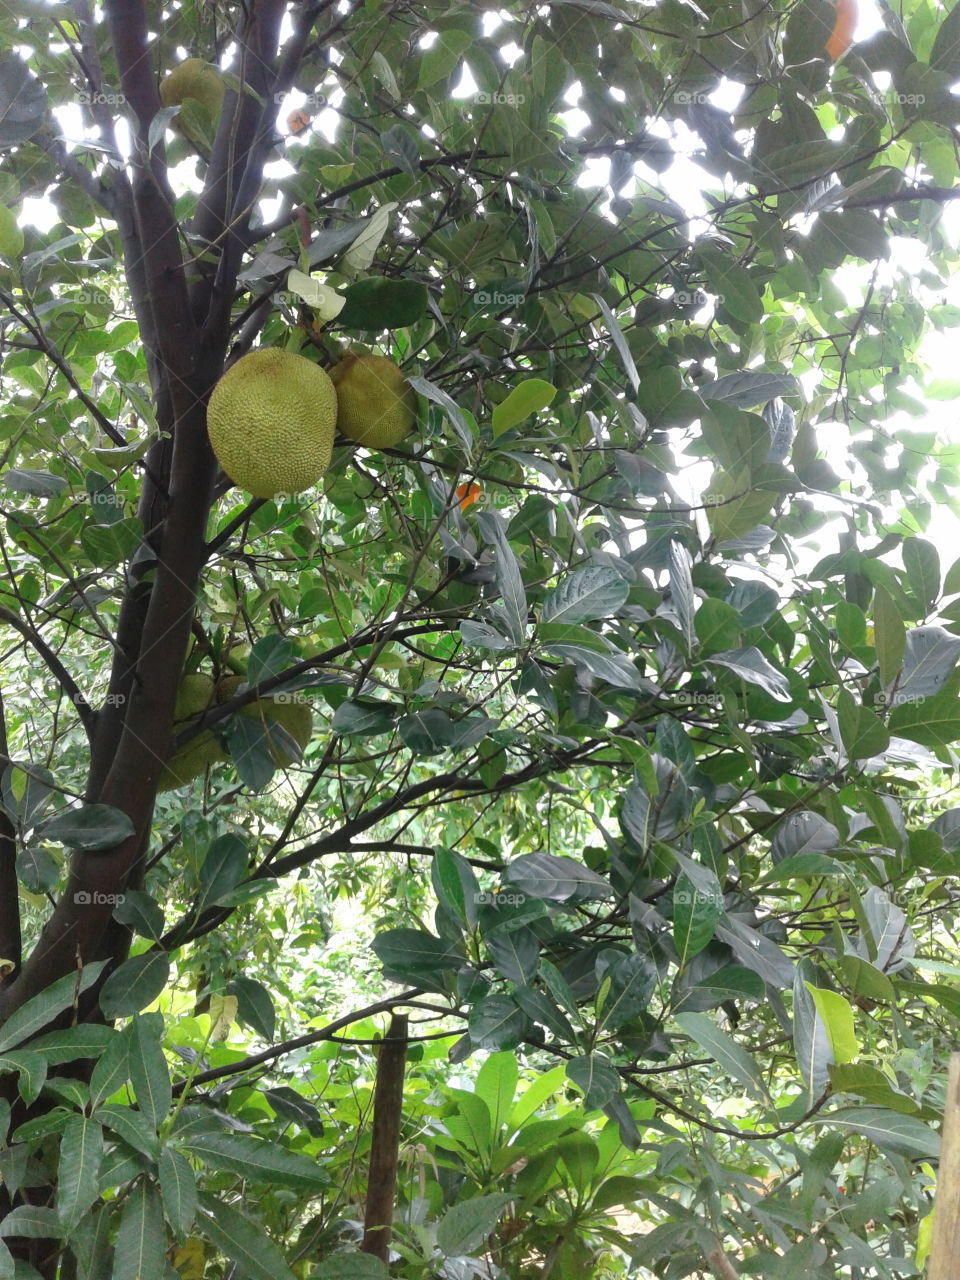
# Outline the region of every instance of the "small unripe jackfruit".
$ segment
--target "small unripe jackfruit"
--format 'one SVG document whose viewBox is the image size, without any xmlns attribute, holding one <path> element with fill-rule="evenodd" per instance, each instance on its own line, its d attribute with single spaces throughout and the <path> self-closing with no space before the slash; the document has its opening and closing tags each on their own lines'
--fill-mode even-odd
<svg viewBox="0 0 960 1280">
<path fill-rule="evenodd" d="M 222 107 L 225 88 L 220 71 L 214 66 L 198 58 L 189 58 L 176 65 L 161 82 L 159 88 L 160 100 L 164 106 L 182 105 L 185 99 L 190 98 L 200 103 L 215 121 Z"/>
<path fill-rule="evenodd" d="M 227 371 L 213 389 L 208 406 L 207 419 L 210 442 L 220 464 L 234 483 L 259 498 L 272 498 L 280 494 L 297 494 L 315 485 L 330 463 L 337 410 L 336 391 L 326 372 L 306 358 L 278 348 L 263 348 L 245 355 Z"/>
<path fill-rule="evenodd" d="M 388 358 L 373 354 L 354 354 L 345 356 L 330 371 L 330 377 L 336 388 L 337 402 L 337 428 L 349 439 L 366 447 L 380 449 L 391 447 L 404 438 L 414 425 L 416 414 L 416 394 L 397 365 Z"/>
<path fill-rule="evenodd" d="M 192 738 L 173 754 L 163 767 L 158 785 L 159 792 L 184 786 L 203 774 L 208 766 L 226 760 L 227 756 L 218 739 L 211 730 L 204 730 Z M 175 737 L 186 729 L 193 718 L 205 711 L 215 702 L 215 684 L 211 677 L 203 673 L 194 673 L 183 676 L 175 703 L 173 732 Z"/>
</svg>

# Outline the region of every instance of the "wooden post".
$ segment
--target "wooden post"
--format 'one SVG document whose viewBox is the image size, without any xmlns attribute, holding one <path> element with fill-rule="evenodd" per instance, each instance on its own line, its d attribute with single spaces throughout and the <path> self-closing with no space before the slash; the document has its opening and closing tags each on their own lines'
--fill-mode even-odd
<svg viewBox="0 0 960 1280">
<path fill-rule="evenodd" d="M 362 1250 L 387 1262 L 394 1210 L 403 1098 L 404 1071 L 407 1046 L 407 1015 L 393 1013 L 386 1037 L 379 1047 L 373 1107 L 373 1122 Z"/>
<path fill-rule="evenodd" d="M 960 1266 L 960 1053 L 953 1053 L 950 1059 L 942 1138 L 942 1145 L 936 1189 L 933 1236 L 928 1266 L 928 1280 L 955 1280 Z"/>
</svg>

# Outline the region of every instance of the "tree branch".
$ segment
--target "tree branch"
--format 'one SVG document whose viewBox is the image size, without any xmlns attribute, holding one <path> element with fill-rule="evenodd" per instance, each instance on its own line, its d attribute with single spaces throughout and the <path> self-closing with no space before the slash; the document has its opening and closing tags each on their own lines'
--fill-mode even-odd
<svg viewBox="0 0 960 1280">
<path fill-rule="evenodd" d="M 0 987 L 15 979 L 19 971 L 22 958 L 22 939 L 19 900 L 19 890 L 16 867 L 16 830 L 5 810 L 0 809 L 0 962 L 8 962 L 13 966 L 6 974 L 0 969 Z M 0 694 L 0 752 L 5 761 L 8 757 L 8 747 L 3 699 Z"/>
<path fill-rule="evenodd" d="M 392 1011 L 398 1006 L 409 1003 L 411 999 L 421 994 L 420 988 L 409 988 L 397 995 L 386 998 L 355 1012 L 345 1015 L 317 1031 L 284 1042 L 260 1053 L 252 1055 L 238 1061 L 199 1073 L 189 1082 L 191 1087 L 240 1073 L 273 1060 L 297 1049 L 334 1038 L 336 1032 L 346 1026 L 379 1013 Z M 180 1096 L 188 1081 L 182 1081 L 172 1087 L 174 1096 Z"/>
<path fill-rule="evenodd" d="M 41 130 L 30 139 L 49 155 L 59 166 L 65 175 L 74 181 L 107 213 L 114 215 L 115 201 L 112 188 L 105 187 L 99 177 L 88 169 L 68 151 L 62 139 L 45 130 Z"/>
</svg>

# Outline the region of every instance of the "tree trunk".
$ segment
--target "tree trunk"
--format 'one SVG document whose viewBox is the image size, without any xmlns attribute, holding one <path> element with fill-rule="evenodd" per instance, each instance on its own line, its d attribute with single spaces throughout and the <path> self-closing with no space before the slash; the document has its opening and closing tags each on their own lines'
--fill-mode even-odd
<svg viewBox="0 0 960 1280">
<path fill-rule="evenodd" d="M 387 1262 L 394 1210 L 402 1115 L 404 1072 L 407 1044 L 407 1016 L 394 1013 L 387 1034 L 379 1049 L 374 1098 L 374 1113 L 362 1251 Z"/>
</svg>

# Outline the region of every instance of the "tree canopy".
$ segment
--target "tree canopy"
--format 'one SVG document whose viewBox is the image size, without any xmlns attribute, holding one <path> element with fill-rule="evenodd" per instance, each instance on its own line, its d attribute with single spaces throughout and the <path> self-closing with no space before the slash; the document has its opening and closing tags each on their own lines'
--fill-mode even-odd
<svg viewBox="0 0 960 1280">
<path fill-rule="evenodd" d="M 857 41 L 853 0 L 706 4 L 550 0 L 542 6 L 257 0 L 236 4 L 11 0 L 0 14 L 0 378 L 0 623 L 0 1177 L 0 1278 L 386 1277 L 384 1260 L 358 1251 L 375 1049 L 391 1012 L 411 1014 L 392 1274 L 409 1278 L 919 1276 L 929 1242 L 945 1058 L 960 1034 L 955 928 L 960 812 L 950 801 L 960 730 L 960 571 L 937 531 L 956 506 L 960 453 L 930 410 L 960 385 L 926 360 L 932 334 L 953 340 L 960 9 L 910 0 Z M 415 431 L 385 450 L 357 447 L 341 436 L 316 487 L 254 500 L 216 466 L 205 405 L 226 368 L 249 351 L 275 346 L 329 368 L 348 349 L 389 356 L 417 394 Z M 164 79 L 195 58 L 213 92 L 181 96 Z M 182 786 L 170 771 L 189 749 L 210 765 Z M 360 942 L 330 942 L 340 920 L 360 925 Z"/>
</svg>

